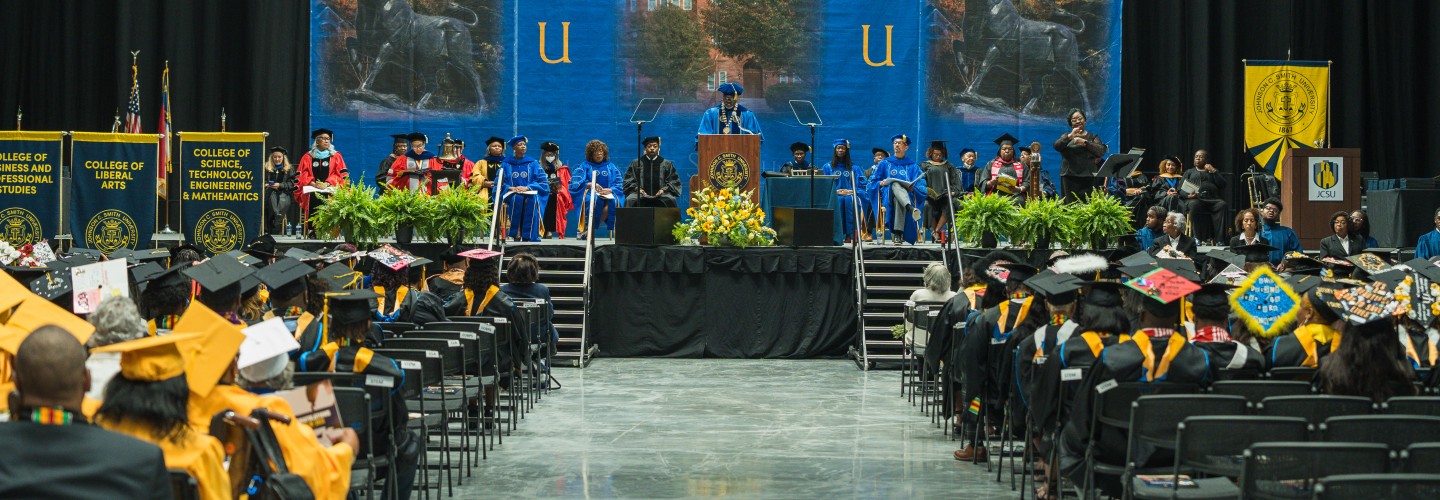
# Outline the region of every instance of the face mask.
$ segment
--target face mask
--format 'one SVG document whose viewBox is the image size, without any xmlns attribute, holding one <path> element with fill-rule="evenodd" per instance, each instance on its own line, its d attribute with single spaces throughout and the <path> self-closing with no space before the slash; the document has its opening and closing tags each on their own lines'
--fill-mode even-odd
<svg viewBox="0 0 1440 500">
<path fill-rule="evenodd" d="M 552 162 L 556 159 L 556 155 L 545 155 L 544 158 L 547 162 Z"/>
</svg>

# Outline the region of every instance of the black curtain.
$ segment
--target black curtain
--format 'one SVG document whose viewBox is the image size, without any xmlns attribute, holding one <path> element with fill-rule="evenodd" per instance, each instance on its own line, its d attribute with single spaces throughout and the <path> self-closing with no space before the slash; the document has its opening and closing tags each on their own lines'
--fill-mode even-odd
<svg viewBox="0 0 1440 500">
<path fill-rule="evenodd" d="M 1440 122 L 1431 119 L 1440 109 L 1440 94 L 1431 89 L 1440 78 L 1440 57 L 1435 32 L 1440 23 L 1440 3 L 1424 0 L 1349 0 L 1127 1 L 1124 5 L 1123 73 L 1121 147 L 1142 146 L 1153 152 L 1180 155 L 1188 164 L 1195 149 L 1207 149 L 1222 172 L 1241 173 L 1253 161 L 1243 150 L 1243 59 L 1287 59 L 1302 60 L 1331 60 L 1331 146 L 1363 148 L 1362 170 L 1377 172 L 1381 178 L 1435 176 L 1427 148 L 1440 133 Z M 1243 185 L 1234 177 L 1231 200 L 1248 204 Z"/>
</svg>

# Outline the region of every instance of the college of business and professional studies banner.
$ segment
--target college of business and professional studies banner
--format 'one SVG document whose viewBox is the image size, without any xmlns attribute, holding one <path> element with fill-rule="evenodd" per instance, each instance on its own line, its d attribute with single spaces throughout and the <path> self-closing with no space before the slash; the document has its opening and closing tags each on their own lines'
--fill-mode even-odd
<svg viewBox="0 0 1440 500">
<path fill-rule="evenodd" d="M 3 131 L 0 135 L 0 238 L 16 248 L 50 238 L 59 232 L 61 197 L 60 185 L 62 132 L 37 132 Z"/>
</svg>

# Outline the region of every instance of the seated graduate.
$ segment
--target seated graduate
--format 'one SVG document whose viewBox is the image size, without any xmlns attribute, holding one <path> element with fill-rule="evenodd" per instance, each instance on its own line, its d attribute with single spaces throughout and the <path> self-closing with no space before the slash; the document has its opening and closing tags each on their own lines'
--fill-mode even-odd
<svg viewBox="0 0 1440 500">
<path fill-rule="evenodd" d="M 1187 213 L 1189 205 L 1186 196 L 1182 189 L 1184 180 L 1181 161 L 1175 156 L 1169 156 L 1162 160 L 1159 167 L 1159 173 L 1151 182 L 1148 189 L 1150 199 L 1149 203 L 1153 206 L 1160 206 L 1168 212 Z"/>
<path fill-rule="evenodd" d="M 1157 236 L 1147 251 L 1150 255 L 1160 258 L 1187 258 L 1192 259 L 1197 255 L 1198 245 L 1194 238 L 1184 234 L 1186 226 L 1185 213 L 1171 211 L 1167 214 L 1162 225 L 1162 235 Z"/>
<path fill-rule="evenodd" d="M 1104 258 L 1091 255 L 1080 255 L 1056 260 L 1052 273 L 1042 273 L 1025 282 L 1044 301 L 1046 323 L 1028 335 L 1011 337 L 1015 394 L 1014 400 L 1028 410 L 1034 397 L 1036 384 L 1043 366 L 1055 349 L 1080 333 L 1076 315 L 1078 308 L 1077 300 L 1084 281 L 1076 276 L 1091 276 L 1107 267 Z M 1039 425 L 1032 425 L 1034 429 L 1039 430 Z"/>
<path fill-rule="evenodd" d="M 169 499 L 171 492 L 164 453 L 154 444 L 92 426 L 80 410 L 90 378 L 85 368 L 86 349 L 73 334 L 59 327 L 45 326 L 30 332 L 12 332 L 16 337 L 28 333 L 18 344 L 10 367 L 14 370 L 15 391 L 5 390 L 11 421 L 0 425 L 0 441 L 7 449 L 0 456 L 0 498 L 94 498 Z"/>
<path fill-rule="evenodd" d="M 147 321 L 149 335 L 168 333 L 180 316 L 190 304 L 192 280 L 181 272 L 190 267 L 188 263 L 173 266 L 157 273 L 137 277 L 137 281 L 144 284 L 144 288 L 141 292 L 139 302 L 143 318 Z"/>
<path fill-rule="evenodd" d="M 1061 341 L 1047 354 L 1033 383 L 1034 390 L 1029 400 L 1031 416 L 1043 438 L 1047 440 L 1068 421 L 1073 403 L 1079 399 L 1079 379 L 1075 376 L 1091 370 L 1105 348 L 1129 340 L 1132 322 L 1123 305 L 1122 284 L 1110 281 L 1090 281 L 1085 284 L 1076 318 L 1078 335 L 1073 332 L 1068 339 Z M 1048 454 L 1049 442 L 1042 445 L 1042 451 Z"/>
<path fill-rule="evenodd" d="M 142 338 L 150 335 L 132 299 L 117 295 L 106 295 L 94 312 L 87 319 L 95 328 L 94 334 L 85 342 L 85 346 L 92 349 L 98 347 Z M 85 408 L 88 415 L 93 415 L 93 410 L 98 408 L 106 384 L 119 370 L 119 354 L 115 353 L 95 354 L 85 360 L 85 368 L 90 371 L 91 387 L 86 391 Z"/>
<path fill-rule="evenodd" d="M 879 207 L 886 212 L 885 219 L 878 222 L 890 229 L 892 241 L 897 244 L 902 240 L 913 244 L 919 237 L 919 222 L 922 215 L 919 203 L 927 191 L 923 173 L 914 160 L 905 156 L 912 142 L 906 134 L 897 134 L 891 138 L 894 156 L 883 159 L 877 166 L 874 174 L 870 179 L 868 189 L 878 196 Z"/>
<path fill-rule="evenodd" d="M 1146 249 L 1150 248 L 1153 244 L 1155 239 L 1164 234 L 1163 229 L 1163 225 L 1168 212 L 1165 208 L 1158 206 L 1151 206 L 1146 211 L 1144 220 L 1144 224 L 1137 232 L 1139 248 Z"/>
<path fill-rule="evenodd" d="M 255 273 L 242 280 L 240 305 L 236 312 L 238 317 L 247 325 L 253 325 L 272 315 L 269 309 L 268 290 L 261 288 L 261 282 Z"/>
<path fill-rule="evenodd" d="M 226 445 L 225 450 L 235 450 L 244 440 L 243 435 L 221 433 L 214 423 L 216 417 L 227 411 L 249 417 L 255 409 L 262 408 L 289 418 L 290 422 L 271 421 L 271 426 L 290 473 L 299 475 L 317 497 L 340 498 L 345 497 L 350 481 L 350 468 L 359 445 L 355 429 L 347 428 L 327 435 L 334 445 L 321 446 L 313 429 L 296 418 L 293 410 L 285 400 L 273 395 L 257 395 L 237 385 L 237 378 L 242 371 L 262 380 L 290 376 L 293 372 L 286 352 L 265 352 L 266 346 L 283 345 L 291 339 L 288 331 L 260 330 L 246 334 L 212 313 L 194 308 L 182 321 L 183 325 L 206 324 L 202 340 L 204 361 L 188 374 L 193 381 L 188 406 L 190 425 L 194 430 L 207 431 Z M 236 465 L 231 455 L 231 484 L 248 485 L 248 467 Z M 242 367 L 236 363 L 243 344 L 250 350 L 244 358 L 260 357 L 263 363 L 252 363 Z M 244 343 L 248 336 L 269 337 L 267 342 Z"/>
<path fill-rule="evenodd" d="M 505 318 L 509 326 L 507 339 L 510 344 L 521 349 L 527 349 L 529 340 L 523 333 L 529 331 L 527 324 L 518 312 L 510 296 L 500 289 L 500 273 L 497 259 L 503 254 L 486 249 L 473 249 L 459 254 L 471 260 L 465 272 L 463 292 L 445 306 L 452 316 L 481 316 L 495 318 Z M 509 388 L 511 375 L 519 367 L 510 349 L 501 349 L 494 364 L 498 366 L 498 373 L 490 373 L 492 364 L 488 359 L 482 360 L 486 375 L 499 375 L 499 386 Z M 498 394 L 492 386 L 487 386 L 485 397 L 485 420 L 492 422 L 498 398 Z"/>
<path fill-rule="evenodd" d="M 1317 368 L 1323 359 L 1331 353 L 1340 344 L 1343 321 L 1338 313 L 1344 308 L 1334 296 L 1335 289 L 1328 286 L 1321 286 L 1316 279 L 1316 285 L 1312 285 L 1306 292 L 1299 292 L 1302 296 L 1300 309 L 1296 318 L 1299 324 L 1291 334 L 1278 336 L 1269 346 L 1267 357 L 1271 368 L 1284 367 L 1302 367 Z"/>
<path fill-rule="evenodd" d="M 1434 212 L 1434 222 L 1436 229 L 1425 233 L 1418 238 L 1416 245 L 1415 258 L 1420 259 L 1431 260 L 1440 255 L 1440 207 Z"/>
<path fill-rule="evenodd" d="M 971 267 L 962 272 L 962 291 L 950 297 L 929 325 L 930 338 L 924 359 L 927 371 L 949 379 L 954 382 L 955 392 L 942 395 L 946 401 L 942 409 L 947 416 L 964 412 L 969 403 L 960 399 L 963 395 L 961 387 L 964 374 L 961 370 L 961 347 L 967 321 L 971 315 L 995 306 L 1005 298 L 1005 283 L 999 279 L 999 271 L 1004 269 L 994 266 L 1022 261 L 1016 255 L 1005 251 L 993 251 L 972 261 Z M 958 436 L 961 432 L 958 421 L 954 430 Z M 988 272 L 993 266 L 998 271 L 993 274 Z M 940 370 L 943 361 L 944 371 Z"/>
<path fill-rule="evenodd" d="M 285 258 L 267 267 L 257 275 L 270 291 L 269 296 L 272 306 L 272 317 L 280 317 L 286 327 L 302 346 L 290 354 L 302 371 L 316 371 L 321 366 L 329 364 L 321 347 L 328 341 L 320 318 L 323 314 L 323 294 L 329 289 L 324 280 L 318 277 L 312 266 L 293 258 Z"/>
<path fill-rule="evenodd" d="M 1344 339 L 1320 365 L 1316 377 L 1319 389 L 1325 394 L 1366 397 L 1378 404 L 1396 396 L 1415 396 L 1416 389 L 1413 383 L 1415 375 L 1409 363 L 1403 360 L 1404 354 L 1397 336 L 1393 314 L 1358 314 L 1347 312 L 1342 315 Z M 1388 308 L 1384 305 L 1370 300 L 1384 295 L 1391 301 L 1396 300 L 1393 294 L 1384 293 L 1368 297 L 1361 296 L 1360 300 L 1370 303 L 1366 311 L 1380 311 Z M 1345 292 L 1358 291 L 1354 289 Z"/>
<path fill-rule="evenodd" d="M 427 280 L 427 285 L 430 291 L 439 297 L 443 303 L 448 304 L 462 291 L 464 273 L 469 259 L 459 256 L 460 248 L 453 246 L 445 251 L 440 257 L 443 264 L 443 270 L 439 273 L 430 276 Z"/>
<path fill-rule="evenodd" d="M 512 150 L 513 155 L 504 159 L 504 177 L 501 188 L 503 202 L 508 206 L 506 217 L 509 227 L 506 236 L 518 241 L 539 242 L 542 222 L 542 210 L 548 202 L 549 193 L 549 181 L 543 167 L 534 159 L 525 157 L 528 147 L 528 139 L 521 134 L 511 138 L 508 143 Z"/>
<path fill-rule="evenodd" d="M 810 171 L 813 167 L 812 162 L 807 159 L 808 154 L 811 150 L 810 146 L 802 142 L 795 142 L 790 145 L 790 150 L 792 154 L 792 160 L 782 165 L 781 170 L 781 174 L 790 175 L 796 171 Z"/>
<path fill-rule="evenodd" d="M 400 157 L 396 159 L 392 165 L 390 187 L 396 189 L 405 189 L 430 193 L 429 176 L 428 172 L 432 170 L 438 170 L 442 168 L 439 161 L 432 152 L 425 150 L 429 139 L 426 135 L 418 132 L 414 132 L 405 137 L 409 143 L 410 150 Z"/>
<path fill-rule="evenodd" d="M 377 261 L 372 269 L 372 289 L 378 296 L 378 310 L 377 319 L 381 322 L 399 322 L 412 323 L 419 326 L 432 322 L 447 321 L 444 302 L 436 295 L 424 289 L 424 270 L 426 265 L 433 263 L 429 259 L 417 258 L 397 270 Z"/>
<path fill-rule="evenodd" d="M 240 306 L 243 288 L 241 284 L 254 277 L 255 269 L 236 260 L 222 255 L 210 259 L 182 271 L 185 276 L 196 281 L 201 288 L 196 302 L 204 305 L 234 324 L 244 325 L 245 321 L 236 313 Z M 258 285 L 258 279 L 253 282 Z"/>
<path fill-rule="evenodd" d="M 1084 481 L 1084 463 L 1087 446 L 1093 446 L 1095 459 L 1109 463 L 1120 463 L 1126 459 L 1127 436 L 1109 427 L 1100 430 L 1095 443 L 1088 443 L 1094 411 L 1093 396 L 1099 384 L 1111 382 L 1147 382 L 1191 383 L 1203 386 L 1210 383 L 1211 366 L 1207 352 L 1189 342 L 1184 332 L 1177 329 L 1180 311 L 1180 297 L 1149 292 L 1129 291 L 1133 294 L 1130 306 L 1131 312 L 1136 315 L 1139 328 L 1128 340 L 1105 348 L 1080 383 L 1061 441 L 1061 472 L 1078 484 Z M 1093 481 L 1101 491 L 1114 496 L 1119 496 L 1121 486 L 1116 477 L 1099 475 Z M 1136 290 L 1144 286 L 1145 281 L 1135 277 L 1126 284 Z M 1131 457 L 1142 468 L 1148 461 L 1148 456 Z"/>
<path fill-rule="evenodd" d="M 961 415 L 963 449 L 953 452 L 954 459 L 985 461 L 988 457 L 985 448 L 977 445 L 978 430 L 982 425 L 980 412 L 983 408 L 988 425 L 998 426 L 1003 420 L 1005 399 L 1011 385 L 1005 375 L 1011 356 L 1004 349 L 1011 335 L 1026 335 L 1043 324 L 1047 317 L 1042 313 L 1030 314 L 1035 301 L 1032 291 L 1024 282 L 1037 273 L 1035 267 L 1021 263 L 999 264 L 1006 272 L 1001 278 L 1005 284 L 1005 300 L 969 318 L 960 345 L 961 368 L 964 375 L 964 395 L 961 401 L 967 402 L 968 408 Z"/>
<path fill-rule="evenodd" d="M 661 139 L 657 136 L 649 136 L 642 141 L 644 152 L 642 156 L 630 162 L 624 174 L 622 184 L 627 207 L 677 207 L 676 198 L 681 192 L 681 187 L 677 172 L 672 161 L 660 155 Z"/>
<path fill-rule="evenodd" d="M 836 176 L 833 186 L 837 200 L 835 216 L 841 219 L 846 244 L 852 242 L 857 232 L 857 217 L 863 217 L 855 204 L 858 196 L 863 196 L 864 179 L 860 177 L 862 173 L 855 167 L 850 155 L 850 142 L 845 139 L 838 139 L 833 144 L 832 159 L 822 167 L 821 174 Z"/>
<path fill-rule="evenodd" d="M 586 159 L 576 169 L 568 187 L 573 199 L 580 200 L 580 224 L 577 230 L 579 239 L 585 239 L 588 232 L 595 227 L 594 221 L 604 221 L 606 228 L 613 234 L 617 207 L 625 205 L 625 193 L 622 186 L 623 182 L 621 172 L 610 160 L 608 145 L 598 140 L 590 140 L 585 147 Z M 592 211 L 590 206 L 592 189 L 594 193 L 594 206 Z M 590 220 L 592 212 L 594 220 Z"/>
<path fill-rule="evenodd" d="M 1366 248 L 1362 239 L 1358 235 L 1350 233 L 1350 219 L 1348 213 L 1341 211 L 1337 211 L 1330 216 L 1332 235 L 1326 237 L 1320 241 L 1318 258 L 1323 260 L 1327 257 L 1343 260 L 1347 257 L 1363 253 Z"/>
<path fill-rule="evenodd" d="M 193 384 L 199 390 L 200 382 L 187 381 L 187 369 L 194 368 L 197 362 L 193 356 L 205 332 L 178 331 L 167 335 L 148 337 L 98 348 L 95 352 L 121 352 L 121 371 L 106 387 L 104 402 L 94 418 L 99 425 L 109 430 L 155 444 L 162 449 L 166 468 L 186 470 L 197 481 L 200 499 L 228 499 L 233 497 L 224 461 L 224 450 L 218 440 L 189 425 L 188 403 Z"/>
<path fill-rule="evenodd" d="M 331 333 L 331 340 L 323 349 L 330 357 L 330 365 L 321 369 L 335 372 L 385 376 L 395 379 L 394 387 L 391 391 L 391 422 L 389 426 L 372 426 L 374 448 L 377 455 L 389 454 L 393 442 L 396 465 L 390 473 L 402 498 L 408 498 L 412 491 L 423 445 L 415 430 L 410 430 L 406 424 L 409 418 L 408 406 L 400 389 L 404 386 L 405 373 L 393 359 L 373 352 L 366 346 L 375 345 L 373 321 L 375 313 L 370 304 L 379 299 L 379 295 L 369 290 L 326 293 L 329 314 L 325 325 Z M 394 436 L 389 435 L 391 427 L 399 432 Z"/>
<path fill-rule="evenodd" d="M 1239 370 L 1257 374 L 1265 370 L 1267 366 L 1263 354 L 1245 342 L 1247 336 L 1243 331 L 1232 334 L 1228 327 L 1231 309 L 1229 298 L 1229 293 L 1234 287 L 1228 284 L 1206 283 L 1199 290 L 1190 295 L 1194 324 L 1194 331 L 1191 337 L 1192 342 L 1209 353 L 1212 369 L 1211 380 L 1220 380 L 1222 372 L 1229 370 Z"/>
</svg>

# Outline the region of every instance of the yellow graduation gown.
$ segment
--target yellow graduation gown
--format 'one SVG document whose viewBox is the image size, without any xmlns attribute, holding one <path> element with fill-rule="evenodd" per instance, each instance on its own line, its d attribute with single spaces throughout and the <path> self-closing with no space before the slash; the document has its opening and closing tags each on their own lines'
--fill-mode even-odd
<svg viewBox="0 0 1440 500">
<path fill-rule="evenodd" d="M 162 449 L 167 468 L 184 470 L 197 480 L 201 500 L 223 500 L 232 498 L 228 474 L 224 467 L 224 452 L 220 442 L 212 436 L 191 429 L 178 440 L 157 438 L 150 430 L 138 424 L 123 422 L 102 422 L 101 426 L 109 430 L 130 436 L 156 445 Z"/>
<path fill-rule="evenodd" d="M 255 408 L 260 407 L 293 418 L 288 426 L 276 423 L 273 427 L 289 471 L 303 478 L 318 499 L 344 499 L 350 485 L 350 470 L 354 460 L 354 451 L 348 444 L 337 443 L 327 448 L 319 443 L 312 429 L 294 418 L 294 411 L 287 402 L 276 396 L 262 396 L 251 393 L 237 386 L 221 384 L 215 387 L 207 397 L 201 398 L 192 393 L 188 407 L 191 427 L 206 433 L 213 415 L 228 409 L 243 415 L 249 415 Z"/>
</svg>

